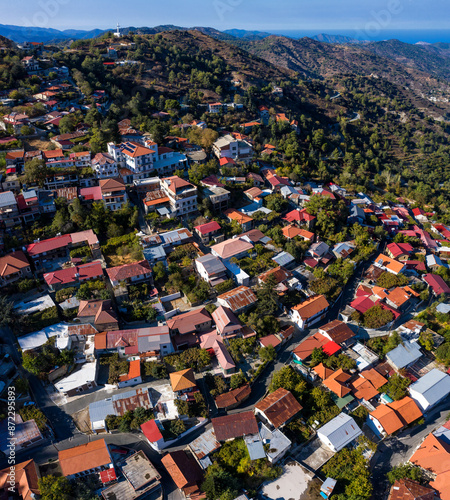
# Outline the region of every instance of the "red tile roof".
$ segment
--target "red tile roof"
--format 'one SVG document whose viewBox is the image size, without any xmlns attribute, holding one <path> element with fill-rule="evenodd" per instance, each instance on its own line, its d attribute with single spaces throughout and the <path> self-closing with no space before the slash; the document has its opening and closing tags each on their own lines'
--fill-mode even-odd
<svg viewBox="0 0 450 500">
<path fill-rule="evenodd" d="M 59 236 L 28 245 L 27 247 L 27 251 L 29 255 L 34 256 L 39 255 L 43 253 L 62 248 L 67 247 L 72 241 L 71 235 L 67 234 L 65 235 Z"/>
<path fill-rule="evenodd" d="M 215 221 L 211 221 L 211 222 L 197 226 L 195 228 L 200 234 L 204 235 L 217 231 L 221 230 L 221 226 Z"/>
<path fill-rule="evenodd" d="M 436 295 L 439 295 L 443 293 L 450 293 L 450 288 L 446 283 L 441 276 L 433 274 L 425 274 L 424 279 L 431 288 Z"/>
<path fill-rule="evenodd" d="M 63 285 L 77 282 L 78 281 L 86 281 L 91 279 L 103 277 L 103 269 L 100 262 L 94 262 L 65 269 L 61 269 L 54 272 L 44 274 L 44 279 L 49 286 L 54 285 Z"/>
<path fill-rule="evenodd" d="M 395 481 L 391 488 L 388 500 L 433 500 L 436 498 L 435 494 L 435 490 L 428 486 L 425 486 L 418 483 L 409 479 L 402 479 Z"/>
<path fill-rule="evenodd" d="M 291 392 L 283 388 L 279 388 L 254 406 L 255 408 L 265 414 L 266 418 L 270 421 L 275 428 L 277 428 L 285 424 L 295 416 L 303 408 L 292 394 Z"/>
<path fill-rule="evenodd" d="M 214 417 L 211 421 L 218 441 L 225 441 L 241 437 L 245 435 L 258 433 L 258 425 L 255 417 L 252 411 L 248 411 L 246 412 L 238 413 L 215 418 Z"/>
<path fill-rule="evenodd" d="M 152 268 L 147 260 L 142 260 L 142 261 L 106 269 L 106 273 L 107 273 L 111 281 L 119 281 L 127 279 L 134 277 L 138 277 L 143 276 L 152 272 Z"/>
<path fill-rule="evenodd" d="M 184 334 L 196 331 L 198 325 L 211 321 L 211 317 L 205 308 L 200 308 L 180 315 L 176 315 L 167 321 L 167 325 L 170 330 L 178 330 L 179 334 Z"/>
<path fill-rule="evenodd" d="M 151 442 L 156 442 L 163 438 L 162 434 L 155 421 L 153 419 L 146 422 L 140 426 L 141 429 L 146 438 Z"/>
</svg>

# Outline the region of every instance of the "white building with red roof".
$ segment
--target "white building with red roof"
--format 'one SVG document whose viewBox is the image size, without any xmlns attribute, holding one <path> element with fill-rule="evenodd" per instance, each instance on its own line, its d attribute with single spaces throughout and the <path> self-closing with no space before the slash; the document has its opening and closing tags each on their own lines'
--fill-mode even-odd
<svg viewBox="0 0 450 500">
<path fill-rule="evenodd" d="M 165 196 L 169 198 L 169 203 L 172 216 L 183 216 L 197 211 L 197 187 L 194 185 L 177 176 L 172 176 L 161 179 L 161 189 Z"/>
</svg>

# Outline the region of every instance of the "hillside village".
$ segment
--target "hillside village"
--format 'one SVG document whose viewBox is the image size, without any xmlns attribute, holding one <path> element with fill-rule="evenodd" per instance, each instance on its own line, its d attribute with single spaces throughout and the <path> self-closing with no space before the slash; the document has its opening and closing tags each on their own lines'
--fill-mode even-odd
<svg viewBox="0 0 450 500">
<path fill-rule="evenodd" d="M 93 88 L 79 70 L 59 63 L 52 48 L 36 43 L 5 47 L 0 46 L 0 75 L 14 67 L 21 85 L 0 87 L 0 284 L 0 444 L 0 490 L 6 494 L 11 478 L 23 499 L 51 497 L 52 487 L 64 498 L 126 499 L 171 497 L 180 499 L 325 498 L 450 499 L 450 431 L 448 401 L 450 390 L 450 225 L 434 205 L 363 183 L 341 182 L 345 176 L 329 178 L 323 163 L 327 159 L 337 170 L 343 153 L 328 151 L 321 133 L 304 130 L 313 122 L 281 105 L 288 86 L 280 76 L 258 88 L 241 73 L 228 83 L 233 92 L 217 88 L 189 103 L 163 98 L 149 118 L 149 127 L 115 111 L 115 97 L 105 88 Z M 134 40 L 119 33 L 102 41 L 103 71 L 131 72 L 140 64 L 126 56 Z M 308 142 L 316 144 L 321 166 L 311 175 L 295 159 Z M 14 431 L 15 476 L 8 467 L 12 427 Z M 65 51 L 76 57 L 76 46 Z"/>
</svg>

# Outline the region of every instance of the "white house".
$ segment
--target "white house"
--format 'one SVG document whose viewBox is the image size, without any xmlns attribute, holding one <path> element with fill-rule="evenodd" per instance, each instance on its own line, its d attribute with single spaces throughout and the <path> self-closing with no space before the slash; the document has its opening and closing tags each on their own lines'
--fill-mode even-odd
<svg viewBox="0 0 450 500">
<path fill-rule="evenodd" d="M 119 175 L 118 164 L 117 160 L 114 159 L 114 157 L 107 153 L 98 153 L 92 160 L 92 167 L 96 174 L 97 178 L 101 179 L 104 178 L 116 177 Z"/>
<path fill-rule="evenodd" d="M 219 138 L 213 145 L 213 152 L 218 159 L 223 158 L 230 158 L 237 161 L 241 161 L 245 163 L 250 163 L 254 155 L 253 148 L 251 144 L 244 140 L 238 140 L 228 134 Z"/>
<path fill-rule="evenodd" d="M 172 215 L 177 216 L 183 216 L 197 211 L 197 187 L 194 185 L 177 176 L 172 176 L 161 179 L 161 189 L 164 194 L 169 200 Z"/>
<path fill-rule="evenodd" d="M 437 369 L 433 369 L 417 381 L 410 385 L 408 389 L 411 397 L 417 404 L 422 411 L 425 412 L 430 408 L 445 398 L 450 392 L 450 376 L 443 372 Z"/>
<path fill-rule="evenodd" d="M 291 445 L 291 441 L 278 429 L 271 430 L 262 423 L 260 425 L 260 436 L 262 440 L 264 445 L 269 445 L 269 450 L 265 452 L 268 459 L 271 463 L 275 463 L 285 456 L 289 449 Z"/>
<path fill-rule="evenodd" d="M 214 286 L 226 280 L 227 278 L 226 272 L 226 268 L 222 262 L 219 258 L 211 254 L 206 255 L 195 260 L 195 266 L 197 271 L 203 280 L 209 283 Z"/>
<path fill-rule="evenodd" d="M 323 426 L 317 431 L 317 435 L 321 442 L 330 448 L 333 452 L 338 452 L 357 438 L 363 433 L 352 417 L 344 413 L 340 413 L 339 415 Z"/>
<path fill-rule="evenodd" d="M 61 393 L 69 397 L 71 397 L 85 392 L 93 388 L 97 385 L 96 382 L 98 367 L 96 359 L 95 361 L 90 362 L 79 365 L 79 369 L 71 373 L 71 374 L 55 383 L 55 388 Z"/>
<path fill-rule="evenodd" d="M 298 326 L 302 330 L 319 321 L 324 317 L 330 306 L 324 295 L 317 295 L 307 299 L 303 302 L 292 308 L 292 319 Z"/>
</svg>

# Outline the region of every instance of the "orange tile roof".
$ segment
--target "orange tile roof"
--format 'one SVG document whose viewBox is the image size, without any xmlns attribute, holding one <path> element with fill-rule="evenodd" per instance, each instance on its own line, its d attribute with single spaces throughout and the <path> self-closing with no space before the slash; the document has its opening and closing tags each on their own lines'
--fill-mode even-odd
<svg viewBox="0 0 450 500">
<path fill-rule="evenodd" d="M 109 453 L 108 447 L 104 439 L 90 442 L 86 444 L 58 452 L 59 461 L 62 472 L 65 477 L 70 476 L 80 472 L 110 464 L 112 460 Z"/>
<path fill-rule="evenodd" d="M 404 264 L 397 261 L 383 254 L 380 254 L 375 260 L 376 264 L 377 263 L 381 261 L 383 266 L 385 267 L 391 271 L 397 274 L 401 272 L 404 267 Z"/>
<path fill-rule="evenodd" d="M 294 354 L 299 358 L 303 360 L 309 357 L 312 353 L 315 348 L 320 348 L 329 342 L 329 339 L 317 332 L 317 333 L 307 338 L 300 343 L 294 350 Z"/>
<path fill-rule="evenodd" d="M 386 405 L 380 404 L 374 411 L 369 414 L 378 421 L 388 435 L 392 434 L 403 427 L 403 424 L 398 416 L 394 410 L 390 408 Z"/>
<path fill-rule="evenodd" d="M 6 277 L 30 266 L 30 264 L 27 259 L 25 255 L 22 251 L 17 251 L 0 258 L 0 276 Z"/>
<path fill-rule="evenodd" d="M 131 142 L 131 141 L 122 145 L 121 152 L 132 158 L 136 158 L 137 157 L 155 153 L 155 151 L 145 147 L 137 143 Z"/>
<path fill-rule="evenodd" d="M 178 189 L 180 189 L 184 187 L 195 187 L 190 183 L 184 180 L 177 176 L 172 176 L 163 179 L 161 180 L 165 181 L 171 191 L 175 194 L 177 193 Z"/>
<path fill-rule="evenodd" d="M 351 384 L 351 386 L 354 394 L 357 399 L 363 399 L 368 401 L 380 393 L 374 388 L 374 387 L 369 380 L 368 380 L 360 376 Z"/>
<path fill-rule="evenodd" d="M 296 310 L 298 312 L 302 319 L 307 319 L 315 315 L 321 311 L 329 307 L 329 304 L 324 295 L 316 295 L 293 307 L 293 310 Z"/>
<path fill-rule="evenodd" d="M 313 370 L 322 380 L 329 378 L 334 372 L 333 370 L 324 366 L 322 362 L 320 364 L 314 367 Z"/>
<path fill-rule="evenodd" d="M 388 296 L 388 292 L 383 288 L 378 286 L 374 286 L 372 289 L 373 294 L 378 296 L 378 297 L 382 299 L 387 297 Z"/>
<path fill-rule="evenodd" d="M 403 289 L 399 287 L 396 287 L 396 288 L 389 292 L 387 296 L 388 300 L 390 300 L 395 306 L 400 307 L 410 300 L 410 295 Z"/>
<path fill-rule="evenodd" d="M 447 443 L 430 433 L 413 455 L 409 461 L 412 463 L 430 471 L 436 474 L 443 474 L 450 475 L 450 444 Z M 450 487 L 450 477 L 448 483 Z"/>
<path fill-rule="evenodd" d="M 335 372 L 329 377 L 322 382 L 327 388 L 333 392 L 339 397 L 341 398 L 351 392 L 351 389 L 343 385 L 350 377 L 350 375 L 346 374 L 341 368 Z"/>
<path fill-rule="evenodd" d="M 196 383 L 195 376 L 193 371 L 190 367 L 189 369 L 187 369 L 172 373 L 170 373 L 170 381 L 174 392 L 196 387 Z"/>
<path fill-rule="evenodd" d="M 378 389 L 384 385 L 389 381 L 374 369 L 372 367 L 371 369 L 362 371 L 361 374 L 365 379 L 369 380 L 375 389 Z"/>
<path fill-rule="evenodd" d="M 184 451 L 181 450 L 169 453 L 162 458 L 162 463 L 178 488 L 182 489 L 187 486 L 192 486 L 201 481 L 202 477 L 202 471 L 196 461 L 188 456 Z"/>
<path fill-rule="evenodd" d="M 450 500 L 450 470 L 444 473 L 438 474 L 435 480 L 429 483 L 431 487 L 432 487 L 438 492 L 440 500 Z"/>
<path fill-rule="evenodd" d="M 121 382 L 128 381 L 141 376 L 141 366 L 139 358 L 138 360 L 134 360 L 130 361 L 128 373 L 120 376 L 120 380 Z"/>
<path fill-rule="evenodd" d="M 233 208 L 226 210 L 222 213 L 225 215 L 230 219 L 232 220 L 236 220 L 239 224 L 244 224 L 253 221 L 253 219 L 252 218 Z"/>
<path fill-rule="evenodd" d="M 102 350 L 107 348 L 107 334 L 106 332 L 102 332 L 95 335 L 94 340 L 95 349 L 98 350 Z"/>
<path fill-rule="evenodd" d="M 0 471 L 0 491 L 5 493 L 5 498 L 9 498 L 7 491 L 11 485 L 10 486 L 10 481 L 14 483 L 16 492 L 24 500 L 31 500 L 39 496 L 38 476 L 34 460 L 33 459 L 14 465 L 14 476 L 12 476 L 10 467 L 7 468 Z"/>
<path fill-rule="evenodd" d="M 422 412 L 412 398 L 408 397 L 401 398 L 403 399 L 387 404 L 389 407 L 396 411 L 397 414 L 404 424 L 407 425 L 422 417 Z"/>
<path fill-rule="evenodd" d="M 290 239 L 294 238 L 300 235 L 301 231 L 300 229 L 295 226 L 292 225 L 286 226 L 282 229 L 282 233 L 285 238 Z"/>
</svg>

